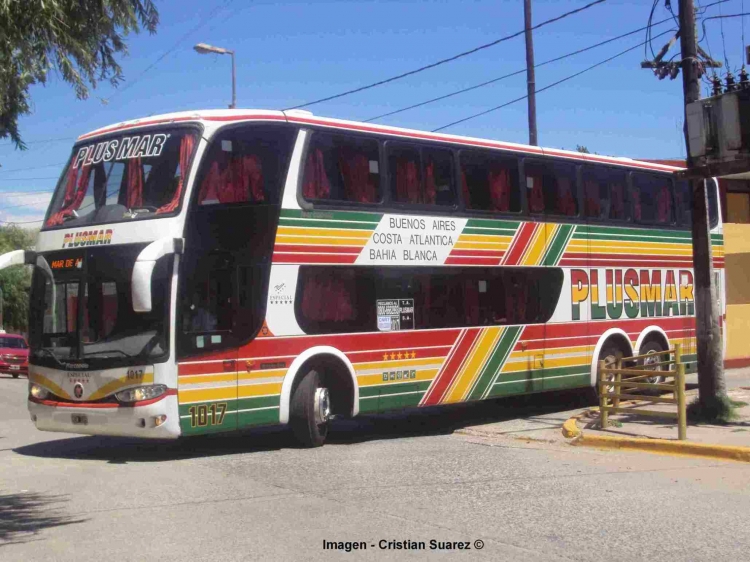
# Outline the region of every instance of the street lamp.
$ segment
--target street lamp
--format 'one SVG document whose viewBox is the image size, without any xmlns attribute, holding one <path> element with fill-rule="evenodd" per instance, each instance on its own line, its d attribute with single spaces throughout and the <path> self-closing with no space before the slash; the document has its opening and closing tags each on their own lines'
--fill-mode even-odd
<svg viewBox="0 0 750 562">
<path fill-rule="evenodd" d="M 227 54 L 231 55 L 232 65 L 232 102 L 229 106 L 230 110 L 236 108 L 236 87 L 234 51 L 209 45 L 204 43 L 199 43 L 194 46 L 194 50 L 200 54 Z"/>
</svg>

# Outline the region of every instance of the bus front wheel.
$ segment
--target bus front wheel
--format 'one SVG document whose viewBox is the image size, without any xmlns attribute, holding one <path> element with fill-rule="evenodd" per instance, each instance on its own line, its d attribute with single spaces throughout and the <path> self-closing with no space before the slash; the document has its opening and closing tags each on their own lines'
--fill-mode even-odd
<svg viewBox="0 0 750 562">
<path fill-rule="evenodd" d="M 323 386 L 320 374 L 316 370 L 311 370 L 306 374 L 293 391 L 290 408 L 290 425 L 296 438 L 303 447 L 317 447 L 323 445 L 327 436 L 330 416 L 330 398 L 328 389 Z"/>
</svg>

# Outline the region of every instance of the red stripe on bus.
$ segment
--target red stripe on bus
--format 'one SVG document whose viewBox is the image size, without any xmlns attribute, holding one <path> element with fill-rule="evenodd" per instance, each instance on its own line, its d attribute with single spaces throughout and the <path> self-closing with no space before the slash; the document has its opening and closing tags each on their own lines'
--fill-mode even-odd
<svg viewBox="0 0 750 562">
<path fill-rule="evenodd" d="M 466 256 L 489 257 L 494 257 L 501 258 L 505 254 L 505 250 L 492 250 L 470 249 L 458 249 L 454 248 L 450 254 L 451 257 L 456 256 Z"/>
<path fill-rule="evenodd" d="M 345 254 L 313 254 L 289 253 L 281 254 L 273 253 L 272 263 L 297 264 L 330 264 L 334 263 L 341 264 L 351 264 L 356 261 L 357 255 Z"/>
<path fill-rule="evenodd" d="M 425 406 L 439 404 L 445 393 L 454 379 L 466 357 L 472 348 L 482 329 L 480 328 L 467 329 L 464 336 L 458 344 L 455 352 L 444 365 L 442 371 L 438 373 L 435 381 L 428 390 L 421 404 Z"/>
<path fill-rule="evenodd" d="M 536 223 L 527 222 L 522 224 L 520 228 L 504 258 L 503 265 L 517 265 L 523 255 L 524 251 L 533 235 L 539 225 Z"/>
<path fill-rule="evenodd" d="M 381 351 L 371 351 L 363 353 L 347 353 L 347 356 L 355 368 L 360 364 L 384 361 L 404 361 L 408 359 L 412 359 L 411 353 L 415 353 L 413 359 L 417 359 L 434 358 L 438 361 L 442 361 L 450 351 L 451 346 L 443 346 L 427 349 L 418 349 L 404 348 Z M 405 353 L 409 356 L 405 356 L 400 359 L 398 357 L 398 352 Z M 397 358 L 393 359 L 390 358 L 391 353 L 395 353 Z M 388 355 L 388 359 L 384 359 L 384 355 Z"/>
<path fill-rule="evenodd" d="M 475 257 L 450 256 L 445 260 L 445 265 L 499 265 L 499 259 L 495 257 L 483 258 Z"/>
<path fill-rule="evenodd" d="M 364 244 L 358 247 L 336 246 L 325 245 L 313 246 L 306 246 L 279 244 L 274 245 L 274 253 L 320 253 L 351 254 L 359 254 L 364 246 Z"/>
</svg>

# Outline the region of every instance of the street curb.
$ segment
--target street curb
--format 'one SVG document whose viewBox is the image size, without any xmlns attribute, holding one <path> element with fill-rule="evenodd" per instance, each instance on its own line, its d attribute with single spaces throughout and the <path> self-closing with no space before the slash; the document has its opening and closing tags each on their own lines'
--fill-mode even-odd
<svg viewBox="0 0 750 562">
<path fill-rule="evenodd" d="M 636 450 L 646 452 L 727 460 L 750 463 L 750 447 L 707 444 L 667 440 L 583 435 L 571 442 L 572 445 L 621 450 Z"/>
</svg>

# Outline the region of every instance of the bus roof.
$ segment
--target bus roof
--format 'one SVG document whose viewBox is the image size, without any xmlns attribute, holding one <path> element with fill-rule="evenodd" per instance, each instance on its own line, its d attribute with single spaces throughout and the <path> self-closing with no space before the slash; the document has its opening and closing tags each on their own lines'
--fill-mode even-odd
<svg viewBox="0 0 750 562">
<path fill-rule="evenodd" d="M 275 110 L 234 109 L 232 110 L 197 110 L 164 114 L 126 121 L 98 129 L 82 135 L 77 139 L 81 141 L 109 133 L 154 125 L 189 122 L 208 122 L 223 123 L 249 121 L 281 121 L 303 125 L 313 125 L 351 131 L 388 135 L 403 139 L 424 140 L 453 143 L 467 146 L 502 149 L 528 155 L 556 156 L 576 160 L 672 172 L 682 168 L 651 162 L 641 161 L 628 158 L 606 156 L 485 139 L 438 133 L 331 118 L 314 116 L 310 111 L 294 110 L 281 111 Z"/>
</svg>

